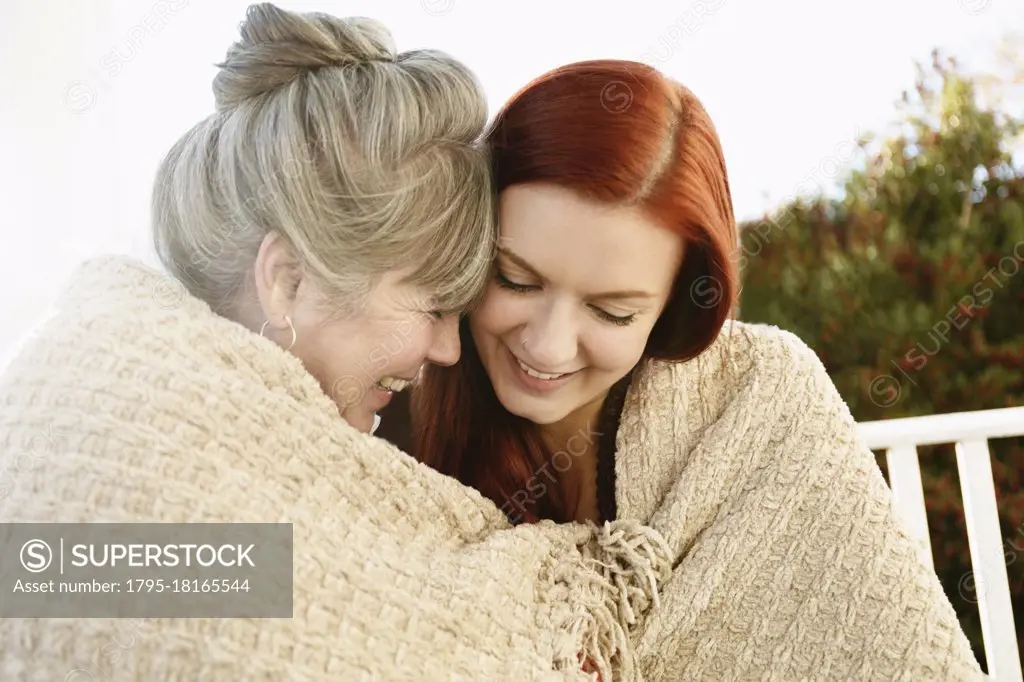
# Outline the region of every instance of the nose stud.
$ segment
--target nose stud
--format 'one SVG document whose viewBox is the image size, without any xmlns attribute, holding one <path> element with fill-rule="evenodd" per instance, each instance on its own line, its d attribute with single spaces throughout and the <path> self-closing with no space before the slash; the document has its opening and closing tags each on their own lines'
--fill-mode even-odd
<svg viewBox="0 0 1024 682">
<path fill-rule="evenodd" d="M 526 348 L 527 342 L 528 339 L 524 337 L 521 341 L 521 344 L 524 349 Z"/>
</svg>

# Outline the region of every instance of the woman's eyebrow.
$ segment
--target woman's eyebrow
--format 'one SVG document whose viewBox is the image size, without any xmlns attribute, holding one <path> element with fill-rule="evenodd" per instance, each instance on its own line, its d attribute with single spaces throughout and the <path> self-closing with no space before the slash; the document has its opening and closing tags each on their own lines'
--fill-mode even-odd
<svg viewBox="0 0 1024 682">
<path fill-rule="evenodd" d="M 514 253 L 506 247 L 500 245 L 498 248 L 499 253 L 505 256 L 516 265 L 522 268 L 532 275 L 539 279 L 543 279 L 539 272 L 524 259 Z"/>
<path fill-rule="evenodd" d="M 623 290 L 619 291 L 613 291 L 600 293 L 591 295 L 590 298 L 603 300 L 626 299 L 655 298 L 654 294 L 641 290 Z"/>
</svg>

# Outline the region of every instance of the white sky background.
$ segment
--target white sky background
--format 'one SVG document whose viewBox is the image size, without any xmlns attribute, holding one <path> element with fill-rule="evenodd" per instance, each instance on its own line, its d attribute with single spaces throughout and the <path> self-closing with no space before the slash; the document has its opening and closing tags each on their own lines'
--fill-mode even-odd
<svg viewBox="0 0 1024 682">
<path fill-rule="evenodd" d="M 914 60 L 927 62 L 933 47 L 945 48 L 969 64 L 988 57 L 997 40 L 1011 30 L 1024 31 L 1024 0 L 707 0 L 603 2 L 592 0 L 347 0 L 343 2 L 280 0 L 280 7 L 378 18 L 392 30 L 399 50 L 423 47 L 441 48 L 470 65 L 486 87 L 492 113 L 517 89 L 549 68 L 580 59 L 623 58 L 649 62 L 694 90 L 708 108 L 723 141 L 738 219 L 754 217 L 835 170 L 834 159 L 849 158 L 849 140 L 892 119 L 900 92 L 914 84 Z M 160 157 L 183 132 L 213 110 L 211 81 L 249 3 L 235 0 L 0 0 L 0 203 L 0 242 L 5 248 L 0 269 L 0 363 L 48 309 L 76 262 L 102 252 L 129 253 L 152 262 L 147 237 L 150 184 Z"/>
</svg>

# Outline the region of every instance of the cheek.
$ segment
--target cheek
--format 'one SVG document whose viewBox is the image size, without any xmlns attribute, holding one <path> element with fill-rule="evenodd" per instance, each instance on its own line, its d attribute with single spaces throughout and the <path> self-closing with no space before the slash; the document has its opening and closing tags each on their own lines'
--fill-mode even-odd
<svg viewBox="0 0 1024 682">
<path fill-rule="evenodd" d="M 387 365 L 386 369 L 397 369 L 403 374 L 412 365 L 421 363 L 430 350 L 433 340 L 433 330 L 428 317 L 427 320 L 405 320 L 394 325 L 390 332 L 378 346 L 378 354 L 386 358 Z"/>
<path fill-rule="evenodd" d="M 470 317 L 470 326 L 474 336 L 485 334 L 499 337 L 525 324 L 529 317 L 528 306 L 525 300 L 497 286 L 492 284 L 478 307 Z"/>
<path fill-rule="evenodd" d="M 396 359 L 404 364 L 418 364 L 424 361 L 432 346 L 434 338 L 434 334 L 432 330 L 428 325 L 421 328 L 415 328 L 410 336 L 405 339 L 403 345 L 403 350 Z"/>
<path fill-rule="evenodd" d="M 300 331 L 300 339 L 303 344 L 299 355 L 300 359 L 328 395 L 342 406 L 358 402 L 374 380 L 372 363 L 367 359 L 373 347 L 366 343 L 367 339 L 350 326 L 328 324 L 311 326 Z"/>
<path fill-rule="evenodd" d="M 593 330 L 588 336 L 586 347 L 589 362 L 594 368 L 623 375 L 633 367 L 642 357 L 649 335 L 649 328 L 639 325 L 624 328 L 600 329 Z"/>
</svg>

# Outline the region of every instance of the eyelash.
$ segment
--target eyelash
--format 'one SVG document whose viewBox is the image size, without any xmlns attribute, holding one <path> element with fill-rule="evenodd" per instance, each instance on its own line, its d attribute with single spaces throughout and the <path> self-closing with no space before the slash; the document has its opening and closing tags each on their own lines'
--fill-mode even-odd
<svg viewBox="0 0 1024 682">
<path fill-rule="evenodd" d="M 459 309 L 447 309 L 435 309 L 426 311 L 426 314 L 430 316 L 432 320 L 439 321 L 451 316 L 459 316 L 464 312 Z"/>
<path fill-rule="evenodd" d="M 539 287 L 535 285 L 526 285 L 517 283 L 507 278 L 504 274 L 497 270 L 496 275 L 498 284 L 503 288 L 519 293 L 527 293 L 535 290 Z"/>
<path fill-rule="evenodd" d="M 500 271 L 496 271 L 496 280 L 499 286 L 516 293 L 528 293 L 534 291 L 540 287 L 535 285 L 527 285 L 516 283 L 509 279 Z M 607 322 L 619 326 L 625 326 L 630 324 L 635 320 L 636 314 L 632 314 L 625 316 L 617 316 L 594 306 L 590 306 L 597 316 Z"/>
</svg>

